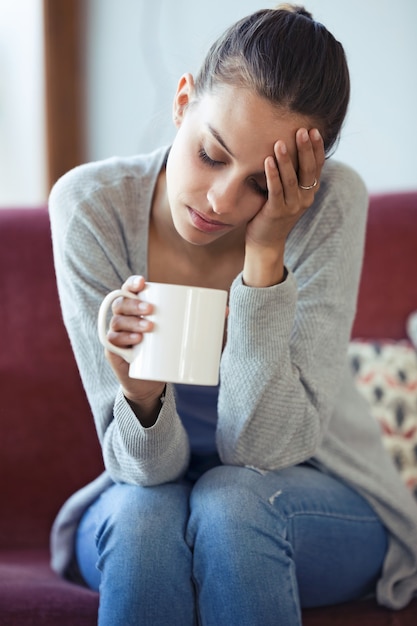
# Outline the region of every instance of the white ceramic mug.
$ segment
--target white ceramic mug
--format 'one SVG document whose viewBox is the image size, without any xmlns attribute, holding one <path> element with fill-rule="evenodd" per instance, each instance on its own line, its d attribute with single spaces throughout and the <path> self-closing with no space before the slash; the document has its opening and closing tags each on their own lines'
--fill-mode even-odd
<svg viewBox="0 0 417 626">
<path fill-rule="evenodd" d="M 147 282 L 144 289 L 137 295 L 125 290 L 115 290 L 105 297 L 100 307 L 98 319 L 98 332 L 101 343 L 110 351 L 123 357 L 130 364 L 129 373 L 131 378 L 177 383 L 213 386 L 219 383 L 219 369 L 223 339 L 227 300 L 227 292 L 222 290 L 188 286 Z M 144 333 L 142 342 L 132 348 L 120 348 L 110 343 L 107 338 L 107 324 L 108 312 L 112 302 L 120 296 L 143 300 L 153 304 L 154 313 L 145 317 L 154 322 L 154 329 L 150 332 Z"/>
</svg>

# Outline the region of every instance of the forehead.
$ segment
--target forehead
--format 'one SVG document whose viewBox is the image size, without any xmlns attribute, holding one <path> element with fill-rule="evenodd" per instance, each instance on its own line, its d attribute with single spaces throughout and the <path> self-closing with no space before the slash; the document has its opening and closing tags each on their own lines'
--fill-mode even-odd
<svg viewBox="0 0 417 626">
<path fill-rule="evenodd" d="M 212 127 L 219 133 L 226 144 L 237 157 L 242 153 L 252 152 L 255 157 L 264 158 L 273 153 L 273 146 L 277 140 L 283 140 L 286 144 L 289 151 L 294 157 L 296 153 L 295 134 L 299 128 L 312 128 L 312 124 L 309 118 L 274 105 L 249 89 L 222 85 L 211 92 L 205 93 L 196 103 L 197 114 L 200 122 L 207 127 Z"/>
</svg>

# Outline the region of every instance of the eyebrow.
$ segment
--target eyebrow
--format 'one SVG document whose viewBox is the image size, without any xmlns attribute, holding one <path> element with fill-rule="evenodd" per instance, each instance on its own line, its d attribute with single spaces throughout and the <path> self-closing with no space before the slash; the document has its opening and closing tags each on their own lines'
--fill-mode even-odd
<svg viewBox="0 0 417 626">
<path fill-rule="evenodd" d="M 213 136 L 220 144 L 229 154 L 231 156 L 235 159 L 235 156 L 223 139 L 216 129 L 215 129 L 209 124 L 208 123 L 208 128 L 210 132 Z"/>
<path fill-rule="evenodd" d="M 236 158 L 234 154 L 227 145 L 224 141 L 222 137 L 216 129 L 209 124 L 207 124 L 207 126 L 210 132 L 213 136 L 220 144 L 229 154 L 231 157 Z M 258 176 L 262 177 L 263 181 L 265 180 L 265 171 L 263 170 L 258 171 L 260 172 L 256 172 L 252 175 L 255 177 L 259 177 Z"/>
</svg>

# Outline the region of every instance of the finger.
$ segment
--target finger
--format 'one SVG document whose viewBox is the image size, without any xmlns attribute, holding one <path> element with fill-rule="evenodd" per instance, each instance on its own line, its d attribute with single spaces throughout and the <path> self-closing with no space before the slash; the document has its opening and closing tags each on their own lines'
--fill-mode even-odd
<svg viewBox="0 0 417 626">
<path fill-rule="evenodd" d="M 131 275 L 125 282 L 121 288 L 135 293 L 143 290 L 145 286 L 145 277 L 138 275 Z"/>
<path fill-rule="evenodd" d="M 316 156 L 309 133 L 305 128 L 300 128 L 296 134 L 296 142 L 298 153 L 298 161 L 299 165 L 298 174 L 298 184 L 303 191 L 310 191 L 307 189 L 303 189 L 303 187 L 311 187 L 311 191 L 317 186 L 318 177 L 318 173 L 321 169 L 316 160 Z"/>
<path fill-rule="evenodd" d="M 153 322 L 147 319 L 133 316 L 120 315 L 116 315 L 112 317 L 107 335 L 108 340 L 115 345 L 120 346 L 125 346 L 139 343 L 142 339 L 144 334 L 152 331 L 154 327 Z"/>
<path fill-rule="evenodd" d="M 282 196 L 283 194 L 283 189 L 281 181 L 280 173 L 277 164 L 274 157 L 270 156 L 265 159 L 264 166 L 267 186 L 268 194 L 269 199 L 273 197 Z"/>
<path fill-rule="evenodd" d="M 274 147 L 275 157 L 278 165 L 279 175 L 285 201 L 288 206 L 295 204 L 298 200 L 298 178 L 292 160 L 285 143 L 281 140 L 276 142 Z"/>
<path fill-rule="evenodd" d="M 124 315 L 115 315 L 111 318 L 109 326 L 109 330 L 116 332 L 134 332 L 139 333 L 144 332 L 148 332 L 153 329 L 153 322 L 149 319 L 137 316 L 131 316 L 122 314 Z"/>
<path fill-rule="evenodd" d="M 109 342 L 115 346 L 123 348 L 132 347 L 138 344 L 142 341 L 143 337 L 142 333 L 115 332 L 109 330 L 107 334 L 107 338 Z"/>
<path fill-rule="evenodd" d="M 135 315 L 139 316 L 152 314 L 154 310 L 154 306 L 150 303 L 145 301 L 138 298 L 120 297 L 116 298 L 112 304 L 112 311 L 114 315 Z"/>
<path fill-rule="evenodd" d="M 325 158 L 324 141 L 317 128 L 310 130 L 309 134 L 316 162 L 317 171 L 316 172 L 316 176 L 320 181 L 321 171 L 323 166 L 325 162 Z"/>
</svg>

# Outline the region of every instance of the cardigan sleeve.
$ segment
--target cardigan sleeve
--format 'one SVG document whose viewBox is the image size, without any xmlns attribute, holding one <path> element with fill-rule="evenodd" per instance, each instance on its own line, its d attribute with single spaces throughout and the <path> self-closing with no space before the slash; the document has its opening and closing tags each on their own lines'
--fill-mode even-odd
<svg viewBox="0 0 417 626">
<path fill-rule="evenodd" d="M 121 286 L 128 276 L 134 273 L 146 275 L 146 259 L 148 228 L 147 215 L 153 190 L 153 181 L 141 173 L 140 168 L 127 162 L 112 161 L 82 166 L 65 175 L 53 188 L 49 203 L 56 273 L 63 316 L 86 393 L 90 404 L 103 453 L 105 466 L 113 481 L 147 485 L 159 484 L 175 479 L 183 473 L 188 465 L 189 453 L 188 437 L 176 412 L 173 389 L 169 386 L 158 420 L 152 428 L 144 428 L 134 414 L 122 393 L 118 382 L 105 356 L 97 335 L 97 313 L 102 300 L 108 292 Z M 154 177 L 159 169 L 155 166 Z"/>
<path fill-rule="evenodd" d="M 222 358 L 217 443 L 220 456 L 224 463 L 252 466 L 264 469 L 276 469 L 300 463 L 314 456 L 327 429 L 345 369 L 347 347 L 354 317 L 362 260 L 367 208 L 367 193 L 359 176 L 348 167 L 335 163 L 327 163 L 321 186 L 314 203 L 295 226 L 287 242 L 285 260 L 288 271 L 286 280 L 278 285 L 263 289 L 252 288 L 244 285 L 240 276 L 235 280 L 231 290 L 227 342 Z"/>
</svg>

